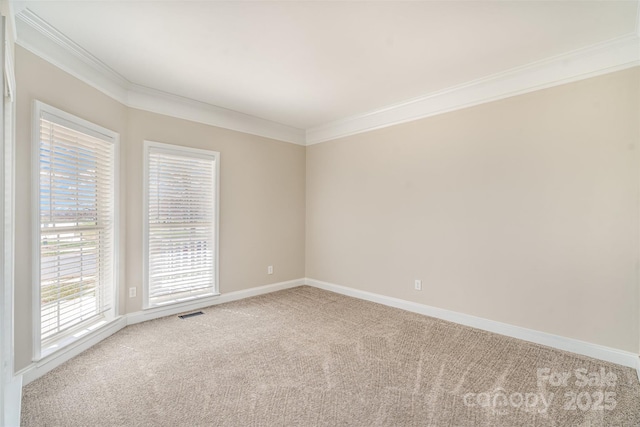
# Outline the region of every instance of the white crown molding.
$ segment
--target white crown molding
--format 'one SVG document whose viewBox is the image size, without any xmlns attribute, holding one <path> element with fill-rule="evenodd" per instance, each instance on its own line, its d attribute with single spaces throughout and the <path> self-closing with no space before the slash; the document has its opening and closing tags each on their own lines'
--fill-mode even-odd
<svg viewBox="0 0 640 427">
<path fill-rule="evenodd" d="M 305 146 L 305 131 L 282 124 L 198 101 L 134 84 L 130 84 L 127 92 L 125 104 L 130 107 L 193 121 L 232 130 L 265 137 Z"/>
<path fill-rule="evenodd" d="M 522 66 L 443 90 L 370 112 L 335 121 L 313 128 L 307 129 L 306 136 L 307 145 L 315 144 L 440 114 L 542 89 L 640 65 L 640 39 L 638 35 L 632 34 Z"/>
<path fill-rule="evenodd" d="M 630 352 L 578 340 L 478 317 L 471 315 L 369 292 L 318 280 L 306 278 L 305 283 L 310 286 L 344 295 L 381 304 L 471 327 L 478 329 L 543 345 L 565 351 L 582 355 L 636 369 L 640 369 L 638 355 Z"/>
<path fill-rule="evenodd" d="M 127 86 L 130 83 L 125 78 L 73 41 L 28 9 L 25 9 L 16 16 L 18 21 L 25 23 L 52 42 L 55 43 L 78 59 L 82 61 L 88 66 L 94 69 L 102 75 L 123 87 Z"/>
<path fill-rule="evenodd" d="M 224 108 L 174 95 L 132 83 L 50 25 L 27 8 L 16 14 L 17 44 L 125 105 L 129 107 L 171 116 L 241 132 L 301 145 L 305 145 L 305 134 L 304 130 L 285 125 Z"/>
<path fill-rule="evenodd" d="M 125 105 L 128 81 L 108 67 L 99 65 L 98 60 L 65 36 L 60 33 L 28 9 L 24 9 L 16 15 L 16 25 L 18 36 L 16 43 L 61 69 Z"/>
<path fill-rule="evenodd" d="M 639 2 L 636 31 L 632 34 L 522 66 L 366 113 L 353 116 L 304 130 L 138 85 L 130 82 L 51 26 L 28 9 L 23 9 L 16 15 L 17 43 L 37 55 L 109 96 L 130 107 L 242 132 L 302 145 L 311 145 L 399 124 L 576 81 L 640 65 L 640 6 Z"/>
</svg>

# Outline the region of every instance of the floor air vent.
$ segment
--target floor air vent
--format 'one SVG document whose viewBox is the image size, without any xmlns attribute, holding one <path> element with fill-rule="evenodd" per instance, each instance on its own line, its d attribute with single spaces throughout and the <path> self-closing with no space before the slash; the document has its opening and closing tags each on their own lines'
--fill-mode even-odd
<svg viewBox="0 0 640 427">
<path fill-rule="evenodd" d="M 202 315 L 205 314 L 201 311 L 191 313 L 177 316 L 180 317 L 178 318 L 185 319 L 190 318 L 196 316 Z"/>
</svg>

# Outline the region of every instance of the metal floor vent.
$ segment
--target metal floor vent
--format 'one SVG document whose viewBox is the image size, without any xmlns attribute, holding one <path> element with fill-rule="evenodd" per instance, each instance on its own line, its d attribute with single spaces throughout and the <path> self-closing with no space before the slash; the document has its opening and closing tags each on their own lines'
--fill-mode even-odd
<svg viewBox="0 0 640 427">
<path fill-rule="evenodd" d="M 180 317 L 178 318 L 185 319 L 190 318 L 196 316 L 202 315 L 205 314 L 201 311 L 191 313 L 177 316 Z"/>
</svg>

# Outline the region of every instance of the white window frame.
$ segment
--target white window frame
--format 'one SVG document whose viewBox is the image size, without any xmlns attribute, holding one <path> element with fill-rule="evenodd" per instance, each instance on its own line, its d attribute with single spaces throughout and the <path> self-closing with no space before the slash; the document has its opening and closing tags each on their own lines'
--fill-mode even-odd
<svg viewBox="0 0 640 427">
<path fill-rule="evenodd" d="M 183 304 L 191 304 L 196 301 L 203 300 L 219 295 L 219 239 L 220 201 L 220 153 L 215 151 L 145 140 L 143 146 L 143 258 L 143 310 L 151 310 L 179 306 Z M 152 148 L 159 149 L 172 153 L 208 159 L 212 159 L 215 163 L 215 169 L 214 174 L 215 178 L 214 195 L 214 225 L 215 239 L 214 246 L 215 250 L 214 259 L 213 295 L 199 297 L 195 297 L 187 301 L 170 303 L 161 305 L 149 305 L 149 189 L 149 169 L 150 151 Z"/>
<path fill-rule="evenodd" d="M 118 265 L 120 249 L 119 240 L 120 217 L 119 208 L 119 177 L 120 139 L 118 133 L 34 99 L 33 105 L 31 161 L 32 196 L 31 200 L 32 224 L 32 280 L 33 284 L 32 301 L 32 348 L 33 361 L 37 362 L 48 356 L 61 350 L 81 339 L 96 333 L 114 321 L 119 313 L 119 282 Z M 63 339 L 57 341 L 55 346 L 42 350 L 41 329 L 40 236 L 40 117 L 43 112 L 56 117 L 58 123 L 75 130 L 113 143 L 113 169 L 112 184 L 113 228 L 112 232 L 113 252 L 112 272 L 113 284 L 111 309 L 103 315 L 103 319 L 88 325 L 84 324 L 70 329 Z"/>
<path fill-rule="evenodd" d="M 15 80 L 12 72 L 13 64 L 6 43 L 6 29 L 7 21 L 4 16 L 0 16 L 0 79 L 2 83 L 2 105 L 0 105 L 0 163 L 0 308 L 0 390 L 0 424 L 5 425 L 17 424 L 19 420 L 19 395 L 16 391 L 14 376 L 13 354 L 14 350 L 13 341 L 13 291 L 14 287 L 13 272 L 14 235 L 13 230 L 14 182 L 13 175 L 15 160 L 14 128 L 15 106 L 14 98 L 15 90 Z"/>
</svg>

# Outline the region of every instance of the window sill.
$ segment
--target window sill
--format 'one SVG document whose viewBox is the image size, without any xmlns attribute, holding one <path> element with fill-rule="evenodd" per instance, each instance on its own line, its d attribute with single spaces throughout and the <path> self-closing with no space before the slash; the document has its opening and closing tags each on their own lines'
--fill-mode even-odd
<svg viewBox="0 0 640 427">
<path fill-rule="evenodd" d="M 144 310 L 161 310 L 165 308 L 171 308 L 188 307 L 194 304 L 197 304 L 201 301 L 205 301 L 221 295 L 217 292 L 212 292 L 200 296 L 194 297 L 189 297 L 178 299 L 170 300 L 158 303 L 144 307 Z"/>
<path fill-rule="evenodd" d="M 42 349 L 40 358 L 34 361 L 37 367 L 49 364 L 53 361 L 64 356 L 64 361 L 78 354 L 121 329 L 127 325 L 127 321 L 125 316 L 118 316 L 112 319 L 100 321 L 77 331 L 55 344 Z"/>
<path fill-rule="evenodd" d="M 177 310 L 184 309 L 183 311 L 187 311 L 191 309 L 195 306 L 200 306 L 208 301 L 213 302 L 220 296 L 220 293 L 217 292 L 199 297 L 191 298 L 163 303 L 145 307 L 143 309 L 144 312 L 152 312 L 173 311 Z"/>
</svg>

